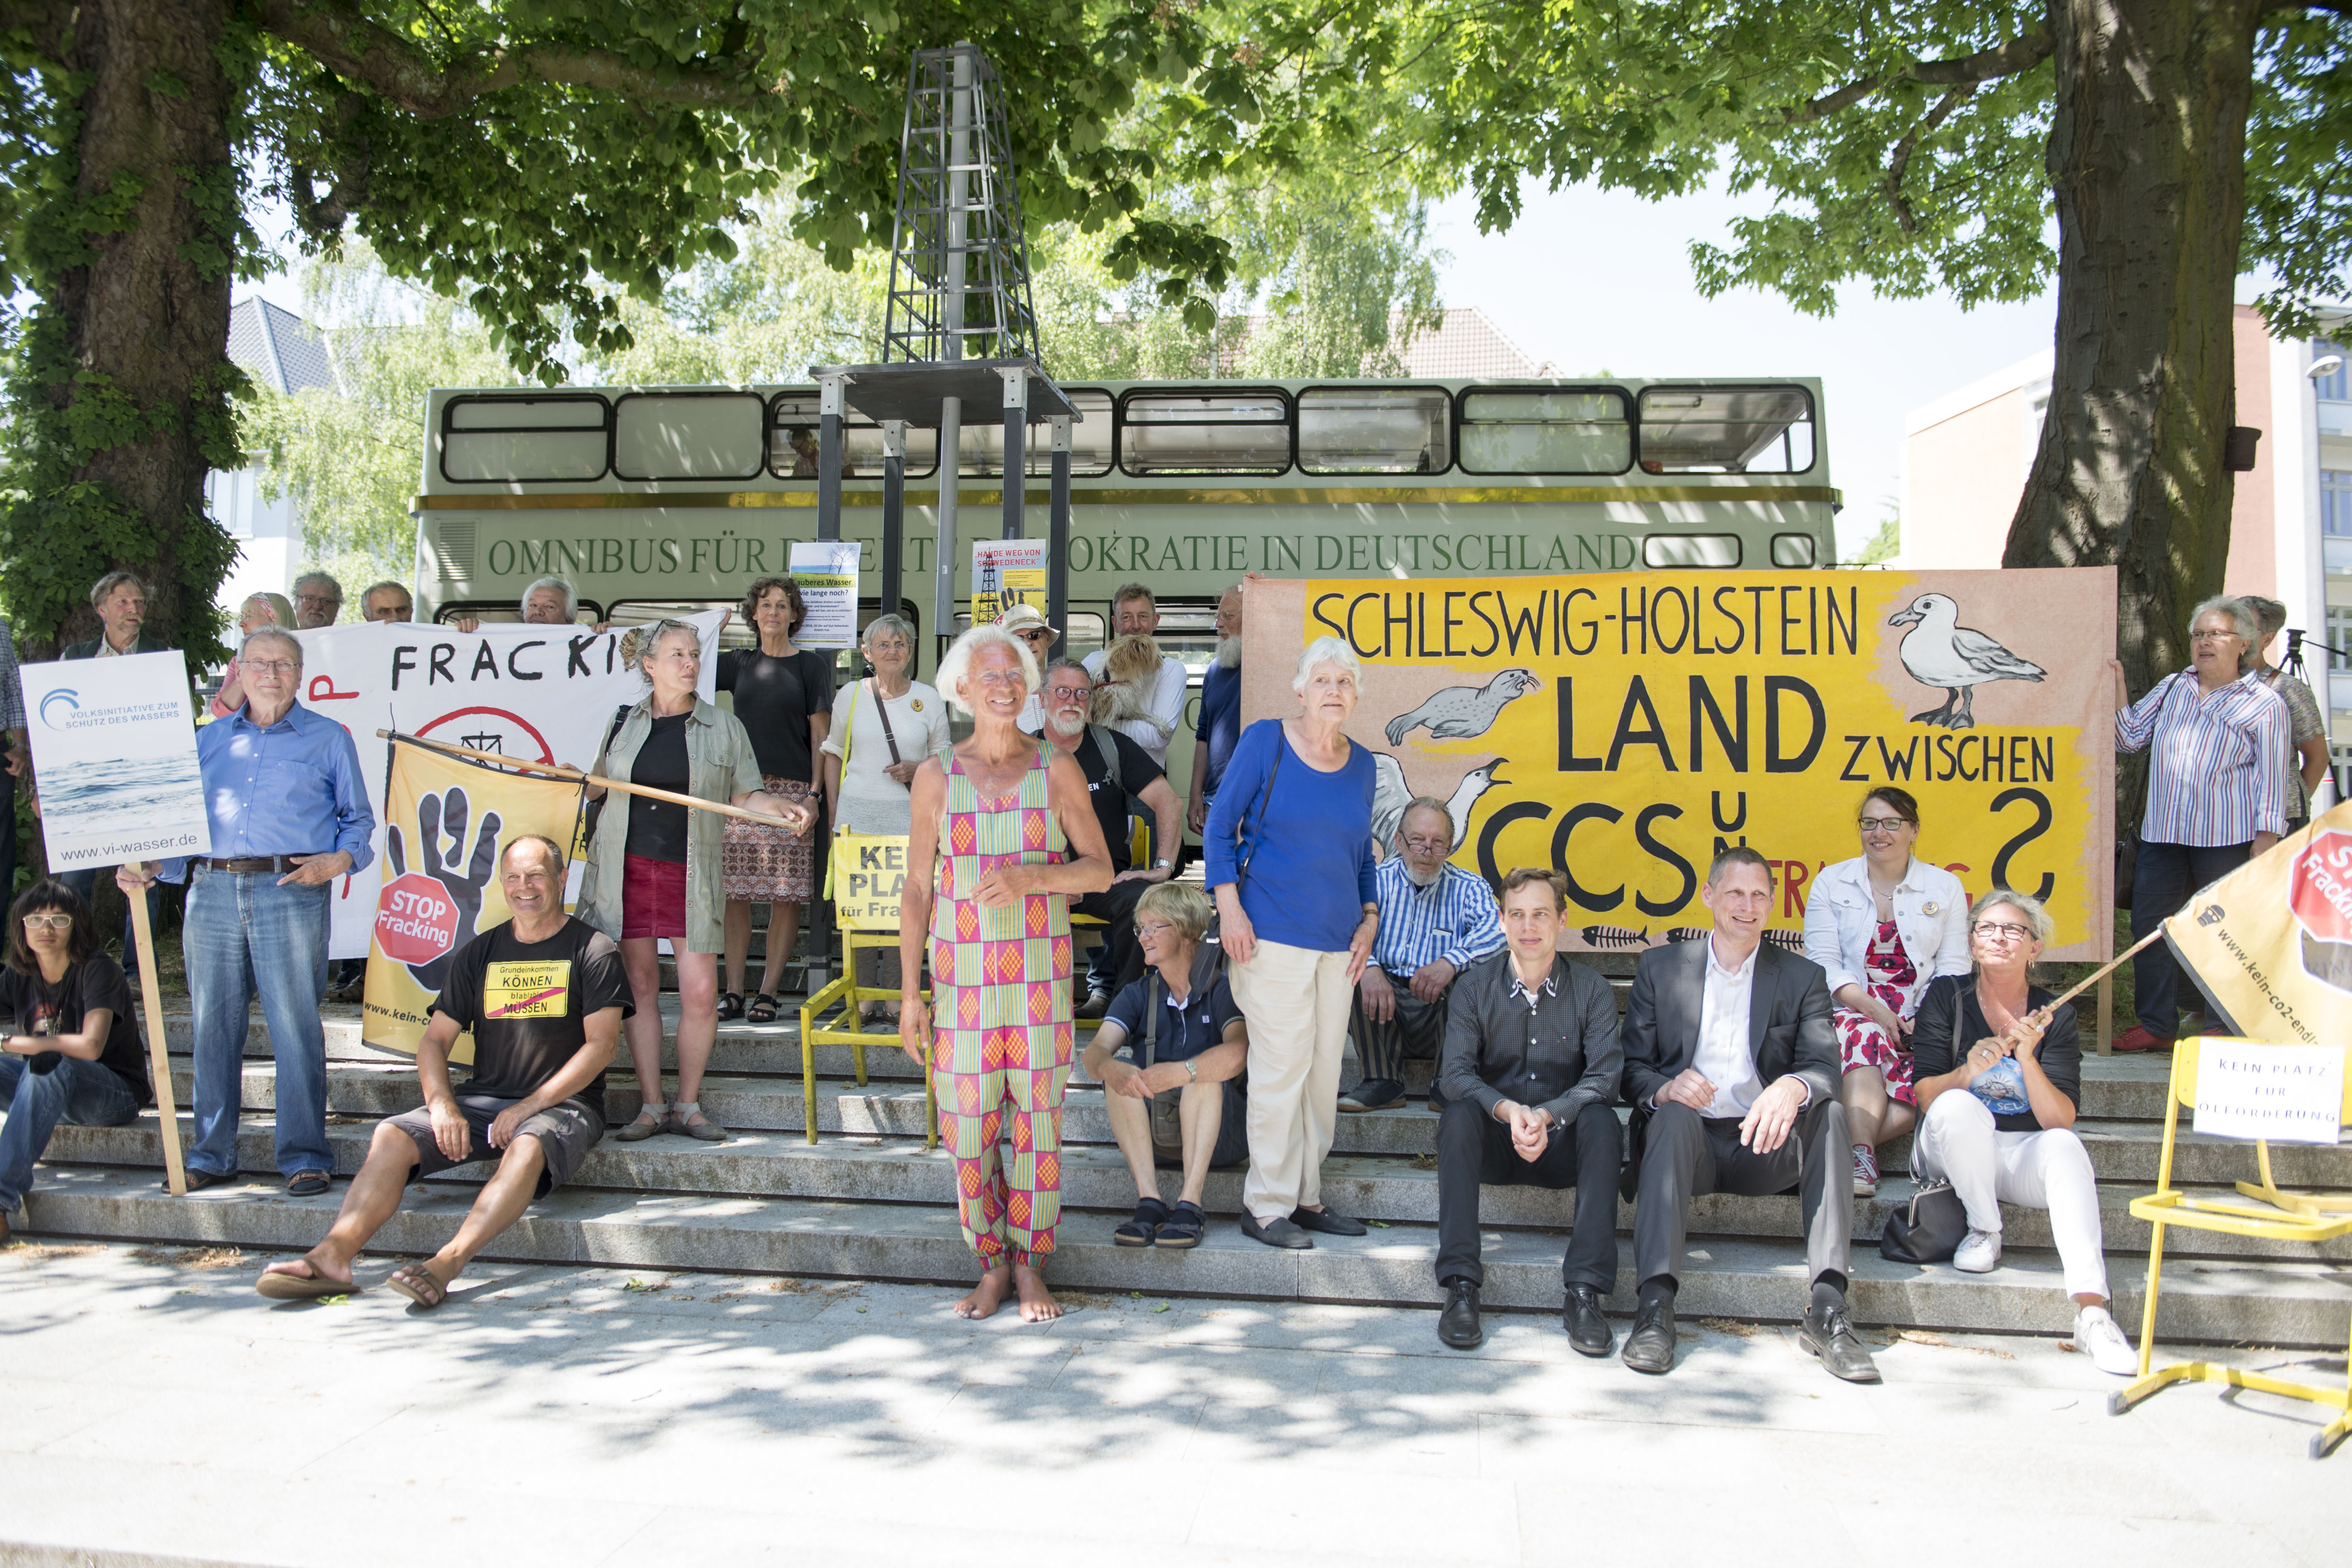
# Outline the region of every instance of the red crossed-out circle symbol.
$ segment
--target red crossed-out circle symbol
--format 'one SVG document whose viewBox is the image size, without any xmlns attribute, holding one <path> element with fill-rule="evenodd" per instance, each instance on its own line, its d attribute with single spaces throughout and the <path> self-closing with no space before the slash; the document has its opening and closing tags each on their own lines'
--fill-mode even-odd
<svg viewBox="0 0 2352 1568">
<path fill-rule="evenodd" d="M 2290 904 L 2299 922 L 2314 938 L 2333 942 L 2352 942 L 2352 834 L 2333 831 L 2315 836 L 2296 858 L 2290 881 Z"/>
</svg>

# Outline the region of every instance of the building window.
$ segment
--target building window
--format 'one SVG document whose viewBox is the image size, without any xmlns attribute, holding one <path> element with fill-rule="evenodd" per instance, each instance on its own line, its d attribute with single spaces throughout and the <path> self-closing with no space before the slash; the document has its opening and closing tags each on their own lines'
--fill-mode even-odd
<svg viewBox="0 0 2352 1568">
<path fill-rule="evenodd" d="M 2352 670 L 2352 606 L 2330 605 L 2326 614 L 2327 642 L 2333 649 L 2347 650 L 2342 653 L 2330 652 L 2326 667 L 2332 671 Z"/>
<path fill-rule="evenodd" d="M 2321 468 L 2319 476 L 2320 483 L 2319 499 L 2323 533 L 2331 536 L 2352 537 L 2352 470 Z"/>
<path fill-rule="evenodd" d="M 2343 358 L 2347 363 L 2340 363 L 2330 374 L 2315 378 L 2316 395 L 2322 400 L 2352 401 L 2352 353 L 2340 343 L 2321 340 L 2314 342 L 2313 352 L 2315 360 L 2333 356 Z"/>
</svg>

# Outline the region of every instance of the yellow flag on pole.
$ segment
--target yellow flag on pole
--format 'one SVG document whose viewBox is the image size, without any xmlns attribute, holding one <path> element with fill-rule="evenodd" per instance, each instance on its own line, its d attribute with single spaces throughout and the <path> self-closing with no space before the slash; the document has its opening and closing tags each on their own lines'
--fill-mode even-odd
<svg viewBox="0 0 2352 1568">
<path fill-rule="evenodd" d="M 520 837 L 542 836 L 572 852 L 576 841 L 584 787 L 576 783 L 507 771 L 444 754 L 394 735 L 386 792 L 385 864 L 373 926 L 364 991 L 362 1038 L 370 1045 L 414 1055 L 454 953 L 480 931 L 510 918 L 497 873 L 505 848 Z M 462 1036 L 451 1053 L 454 1062 L 472 1061 L 471 1034 Z"/>
<path fill-rule="evenodd" d="M 2337 805 L 2263 855 L 2200 891 L 2164 927 L 2167 942 L 2206 994 L 2211 1017 L 2230 1035 L 2265 1042 L 2341 1044 L 2352 1032 L 2352 803 Z"/>
</svg>

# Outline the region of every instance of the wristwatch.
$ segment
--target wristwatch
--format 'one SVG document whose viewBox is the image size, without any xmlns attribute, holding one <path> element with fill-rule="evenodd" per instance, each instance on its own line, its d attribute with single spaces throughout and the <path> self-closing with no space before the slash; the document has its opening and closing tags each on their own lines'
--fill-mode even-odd
<svg viewBox="0 0 2352 1568">
<path fill-rule="evenodd" d="M 1154 868 L 1172 868 L 1172 860 L 1163 858 L 1155 860 Z"/>
<path fill-rule="evenodd" d="M 1188 1084 L 1197 1082 L 1197 1068 L 1193 1061 L 1188 1058 L 1181 1064 L 1186 1066 L 1188 1073 Z"/>
</svg>

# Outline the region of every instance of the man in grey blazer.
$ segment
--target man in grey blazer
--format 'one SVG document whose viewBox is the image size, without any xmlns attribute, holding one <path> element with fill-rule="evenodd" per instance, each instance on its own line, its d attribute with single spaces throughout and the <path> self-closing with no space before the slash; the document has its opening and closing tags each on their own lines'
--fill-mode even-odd
<svg viewBox="0 0 2352 1568">
<path fill-rule="evenodd" d="M 1761 941 L 1776 896 L 1771 868 L 1756 850 L 1738 845 L 1717 852 L 1700 896 L 1714 919 L 1708 937 L 1647 952 L 1639 963 L 1622 1028 L 1625 1091 L 1633 1110 L 1633 1170 L 1638 1183 L 1634 1231 L 1637 1311 L 1622 1358 L 1634 1371 L 1664 1374 L 1675 1357 L 1674 1305 L 1691 1199 L 1713 1192 L 1765 1196 L 1798 1185 L 1812 1288 L 1799 1342 L 1834 1375 L 1850 1382 L 1877 1383 L 1880 1373 L 1850 1326 L 1845 1301 L 1852 1212 L 1847 1122 L 1839 1097 L 1840 1065 L 1824 971 Z"/>
</svg>

